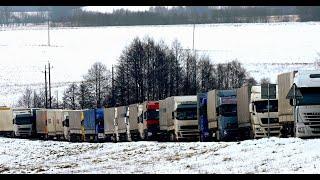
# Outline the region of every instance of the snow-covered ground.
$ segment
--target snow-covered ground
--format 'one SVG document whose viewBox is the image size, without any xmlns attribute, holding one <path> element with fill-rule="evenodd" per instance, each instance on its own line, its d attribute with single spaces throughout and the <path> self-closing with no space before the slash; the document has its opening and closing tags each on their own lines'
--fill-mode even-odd
<svg viewBox="0 0 320 180">
<path fill-rule="evenodd" d="M 116 143 L 101 143 L 97 144 L 83 143 L 75 143 L 52 141 L 46 141 L 0 138 L 0 173 L 104 173 L 154 173 L 165 174 L 170 173 L 174 174 L 185 173 L 239 173 L 243 174 L 260 173 L 320 173 L 320 139 L 316 139 L 304 140 L 296 138 L 281 139 L 272 137 L 271 139 L 250 140 L 239 142 L 214 142 L 168 143 L 146 142 Z"/>
<path fill-rule="evenodd" d="M 1 56 L 0 77 L 0 105 L 14 105 L 23 91 L 28 86 L 38 90 L 44 86 L 44 67 L 49 60 L 53 67 L 52 71 L 53 95 L 58 89 L 60 98 L 67 82 L 80 81 L 89 68 L 94 62 L 99 61 L 110 67 L 115 64 L 123 49 L 130 44 L 135 37 L 143 38 L 148 36 L 158 41 L 162 40 L 169 45 L 176 39 L 186 48 L 192 49 L 192 43 L 193 25 L 144 26 L 87 27 L 73 28 L 60 27 L 50 29 L 50 47 L 48 47 L 48 36 L 47 27 L 42 25 L 31 27 L 0 27 L 0 52 Z M 195 25 L 195 48 L 201 54 L 205 53 L 216 63 L 226 62 L 236 59 L 243 63 L 251 75 L 259 81 L 263 77 L 269 77 L 274 83 L 278 73 L 307 68 L 313 68 L 313 63 L 318 56 L 316 52 L 320 52 L 320 22 L 307 22 L 303 23 L 294 22 L 287 23 L 219 24 Z M 282 63 L 299 63 L 290 66 Z"/>
</svg>

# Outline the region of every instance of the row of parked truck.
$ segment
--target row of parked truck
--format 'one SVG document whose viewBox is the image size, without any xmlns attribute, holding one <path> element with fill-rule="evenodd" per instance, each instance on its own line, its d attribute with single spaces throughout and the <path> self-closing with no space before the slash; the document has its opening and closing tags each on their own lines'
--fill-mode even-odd
<svg viewBox="0 0 320 180">
<path fill-rule="evenodd" d="M 240 88 L 229 90 L 213 90 L 192 96 L 175 96 L 157 101 L 148 101 L 127 106 L 80 110 L 40 109 L 13 109 L 6 107 L 0 107 L 0 133 L 7 136 L 65 140 L 70 141 L 111 141 L 115 142 L 122 141 L 154 140 L 161 141 L 231 141 L 265 137 L 269 136 L 286 137 L 320 137 L 320 71 L 314 70 L 312 71 L 295 71 L 278 75 L 278 83 L 275 87 L 275 96 L 268 99 L 262 96 L 262 86 L 250 86 L 246 85 Z"/>
</svg>

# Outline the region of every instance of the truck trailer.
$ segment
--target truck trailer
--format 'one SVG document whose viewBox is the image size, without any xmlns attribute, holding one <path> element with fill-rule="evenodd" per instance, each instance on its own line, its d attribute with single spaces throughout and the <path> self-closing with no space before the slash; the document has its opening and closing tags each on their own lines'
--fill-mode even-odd
<svg viewBox="0 0 320 180">
<path fill-rule="evenodd" d="M 165 107 L 163 101 L 160 112 L 166 112 L 166 118 L 162 115 L 161 123 L 159 124 L 163 125 L 167 124 L 167 133 L 166 133 L 169 137 L 170 141 L 194 141 L 199 139 L 199 133 L 197 115 L 197 96 L 173 96 L 165 99 Z"/>
<path fill-rule="evenodd" d="M 128 110 L 128 114 L 126 114 L 130 117 L 128 119 L 127 126 L 128 138 L 126 138 L 130 141 L 136 141 L 140 140 L 139 126 L 139 122 L 141 118 L 142 120 L 142 106 L 144 105 L 138 104 L 130 104 Z"/>
<path fill-rule="evenodd" d="M 116 142 L 118 140 L 116 134 L 116 129 L 115 131 L 116 125 L 116 121 L 115 121 L 117 114 L 116 107 L 112 107 L 110 108 L 105 108 L 104 111 L 104 132 L 106 140 L 107 141 L 111 141 Z"/>
<path fill-rule="evenodd" d="M 42 139 L 48 139 L 48 133 L 47 122 L 48 124 L 47 119 L 47 109 L 42 109 L 37 111 L 36 112 L 36 126 L 37 136 Z"/>
<path fill-rule="evenodd" d="M 56 109 L 47 109 L 47 128 L 48 138 L 51 139 L 57 139 L 59 140 L 64 139 L 64 130 L 63 125 L 64 115 L 62 110 Z"/>
<path fill-rule="evenodd" d="M 84 134 L 83 135 L 84 141 L 91 141 L 91 142 L 95 140 L 95 135 L 96 137 L 95 130 L 95 123 L 96 125 L 95 118 L 95 109 L 87 109 L 83 111 L 84 116 L 83 127 Z"/>
<path fill-rule="evenodd" d="M 283 137 L 293 136 L 303 138 L 307 138 L 320 137 L 320 70 L 303 70 L 301 71 L 296 71 L 285 73 L 278 75 L 279 95 L 279 120 L 282 126 L 281 133 Z"/>
<path fill-rule="evenodd" d="M 239 133 L 237 115 L 237 105 L 236 90 L 212 90 L 207 93 L 207 112 L 208 128 L 208 132 L 200 132 L 203 133 L 209 133 L 209 141 L 215 140 L 220 141 L 224 141 L 239 140 Z"/>
<path fill-rule="evenodd" d="M 14 136 L 13 119 L 13 112 L 11 108 L 7 107 L 0 107 L 0 135 L 7 137 L 12 137 Z"/>
<path fill-rule="evenodd" d="M 64 129 L 63 125 L 64 117 L 63 110 L 55 109 L 42 109 L 36 111 L 36 124 L 37 134 L 40 138 L 45 139 L 57 139 L 59 140 L 64 139 Z"/>
<path fill-rule="evenodd" d="M 165 99 L 163 100 L 159 100 L 159 130 L 158 141 L 169 141 L 170 139 L 169 129 L 167 111 L 166 101 Z"/>
<path fill-rule="evenodd" d="M 128 114 L 127 116 L 128 107 L 126 106 L 119 106 L 121 107 L 117 107 L 117 115 L 115 119 L 115 132 L 117 139 L 117 141 L 128 141 L 127 124 Z"/>
<path fill-rule="evenodd" d="M 84 118 L 83 111 L 81 110 L 65 110 L 64 113 L 64 119 L 63 123 L 64 131 L 64 136 L 67 141 L 75 142 L 76 141 L 82 141 L 83 139 L 82 126 Z"/>
<path fill-rule="evenodd" d="M 269 99 L 269 117 L 268 114 L 268 99 L 263 99 L 261 96 L 261 85 L 249 87 L 248 85 L 242 87 L 237 89 L 237 111 L 238 123 L 240 135 L 240 139 L 261 138 L 268 137 L 268 129 L 270 125 L 270 136 L 274 136 L 279 137 L 280 135 L 280 127 L 278 115 L 278 86 L 276 86 L 276 99 Z M 270 124 L 268 125 L 268 116 Z"/>
</svg>

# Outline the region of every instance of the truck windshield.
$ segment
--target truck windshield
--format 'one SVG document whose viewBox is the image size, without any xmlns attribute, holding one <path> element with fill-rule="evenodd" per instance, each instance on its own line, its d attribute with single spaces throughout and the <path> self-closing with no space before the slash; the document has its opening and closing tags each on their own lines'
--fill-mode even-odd
<svg viewBox="0 0 320 180">
<path fill-rule="evenodd" d="M 254 102 L 254 103 L 256 110 L 257 113 L 261 113 L 268 112 L 268 101 L 266 100 L 264 101 L 258 101 Z M 278 112 L 278 100 L 270 100 L 269 103 L 270 107 L 269 105 L 269 112 Z"/>
<path fill-rule="evenodd" d="M 229 117 L 233 116 L 237 116 L 237 105 L 235 104 L 223 104 L 225 105 L 221 105 L 220 108 L 220 114 L 223 116 Z"/>
<path fill-rule="evenodd" d="M 320 88 L 318 87 L 312 87 L 310 88 L 300 88 L 300 91 L 303 97 L 303 98 L 298 100 L 297 105 L 303 106 L 304 105 L 320 105 L 320 96 L 319 91 L 320 93 Z M 291 103 L 292 105 L 292 102 Z"/>
<path fill-rule="evenodd" d="M 159 111 L 153 110 L 148 110 L 147 113 L 147 120 L 159 120 Z"/>
<path fill-rule="evenodd" d="M 178 108 L 177 111 L 177 120 L 196 120 L 197 118 L 197 108 L 195 107 L 193 108 Z"/>
<path fill-rule="evenodd" d="M 32 122 L 31 117 L 16 117 L 15 122 L 16 125 L 23 125 L 32 124 Z"/>
</svg>

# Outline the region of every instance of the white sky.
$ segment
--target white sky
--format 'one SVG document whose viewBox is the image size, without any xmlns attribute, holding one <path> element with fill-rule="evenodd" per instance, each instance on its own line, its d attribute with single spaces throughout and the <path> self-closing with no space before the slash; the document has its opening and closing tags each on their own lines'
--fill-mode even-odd
<svg viewBox="0 0 320 180">
<path fill-rule="evenodd" d="M 121 8 L 126 9 L 132 11 L 148 11 L 151 6 L 85 6 L 87 7 L 83 7 L 83 10 L 99 12 L 104 13 L 111 13 L 114 11 L 112 10 L 123 9 Z M 174 6 L 166 6 L 164 7 L 168 7 L 170 8 Z"/>
</svg>

